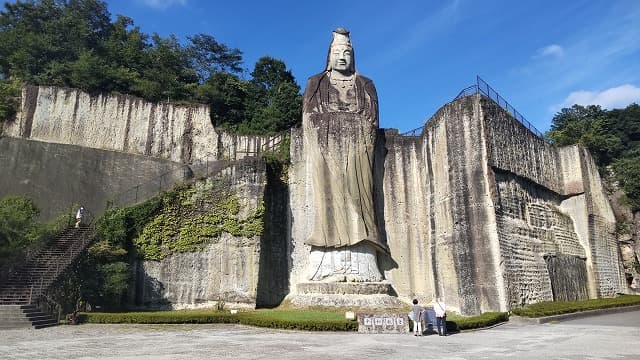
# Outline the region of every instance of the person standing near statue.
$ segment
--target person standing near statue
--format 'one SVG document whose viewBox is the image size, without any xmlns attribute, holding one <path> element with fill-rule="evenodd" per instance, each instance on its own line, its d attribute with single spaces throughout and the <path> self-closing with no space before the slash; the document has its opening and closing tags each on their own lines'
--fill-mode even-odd
<svg viewBox="0 0 640 360">
<path fill-rule="evenodd" d="M 373 176 L 374 152 L 378 122 L 378 100 L 375 86 L 371 80 L 359 74 L 355 69 L 354 53 L 349 32 L 341 28 L 333 30 L 333 39 L 330 46 L 325 71 L 309 78 L 303 99 L 303 124 L 304 144 L 307 154 L 306 160 L 311 174 L 314 206 L 313 229 L 304 243 L 311 246 L 309 280 L 332 282 L 351 281 L 364 282 L 382 281 L 383 277 L 377 265 L 377 251 L 388 251 L 386 245 L 379 236 L 375 219 L 373 197 Z"/>
<path fill-rule="evenodd" d="M 413 317 L 412 319 L 413 323 L 413 328 L 414 336 L 422 336 L 423 334 L 422 325 L 423 315 L 424 309 L 420 306 L 418 305 L 418 301 L 419 300 L 415 299 L 413 301 L 413 305 L 412 309 Z"/>
<path fill-rule="evenodd" d="M 76 219 L 75 228 L 79 228 L 81 224 L 85 214 L 85 210 L 83 206 L 81 206 L 78 210 L 76 214 Z"/>
<path fill-rule="evenodd" d="M 436 323 L 437 329 L 439 336 L 447 336 L 446 317 L 446 306 L 444 302 L 440 298 L 436 298 L 433 305 L 436 316 Z"/>
</svg>

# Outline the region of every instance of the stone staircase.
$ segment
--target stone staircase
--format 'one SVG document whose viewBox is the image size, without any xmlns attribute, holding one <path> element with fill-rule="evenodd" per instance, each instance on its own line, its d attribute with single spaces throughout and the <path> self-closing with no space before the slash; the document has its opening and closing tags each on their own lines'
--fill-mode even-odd
<svg viewBox="0 0 640 360">
<path fill-rule="evenodd" d="M 91 226 L 83 226 L 76 228 L 71 226 L 62 232 L 48 247 L 41 249 L 27 258 L 23 264 L 15 268 L 0 286 L 0 328 L 41 327 L 56 325 L 58 321 L 40 309 L 46 308 L 52 310 L 51 302 L 46 298 L 46 291 L 79 255 L 93 239 L 95 229 Z"/>
<path fill-rule="evenodd" d="M 57 325 L 58 320 L 51 315 L 44 313 L 34 305 L 0 305 L 0 329 L 8 329 L 33 328 L 37 329 Z"/>
</svg>

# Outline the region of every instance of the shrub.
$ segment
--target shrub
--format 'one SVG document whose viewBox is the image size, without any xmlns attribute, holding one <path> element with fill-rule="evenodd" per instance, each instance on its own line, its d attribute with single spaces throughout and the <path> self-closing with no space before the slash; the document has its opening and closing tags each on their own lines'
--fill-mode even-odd
<svg viewBox="0 0 640 360">
<path fill-rule="evenodd" d="M 544 302 L 533 304 L 520 308 L 513 309 L 513 314 L 525 317 L 538 317 L 556 315 L 591 310 L 598 309 L 611 308 L 634 305 L 640 305 L 640 296 L 626 295 L 622 295 L 615 298 L 592 299 L 583 301 L 561 302 Z"/>
<path fill-rule="evenodd" d="M 182 324 L 189 323 L 194 324 L 217 323 L 238 324 L 281 329 L 317 331 L 356 331 L 358 326 L 357 321 L 345 320 L 342 313 L 299 312 L 256 311 L 233 314 L 227 311 L 197 310 L 180 310 L 176 311 L 137 312 L 121 313 L 80 313 L 79 322 L 86 323 L 120 324 L 125 323 L 150 324 Z"/>
<path fill-rule="evenodd" d="M 0 79 L 0 126 L 3 121 L 8 120 L 14 117 L 18 110 L 21 90 L 21 82 L 17 80 Z"/>
<path fill-rule="evenodd" d="M 138 312 L 116 313 L 81 313 L 79 316 L 79 321 L 89 323 L 116 324 L 184 324 L 189 323 L 194 324 L 217 323 L 239 323 L 239 319 L 236 315 L 232 315 L 228 312 L 204 311 L 159 311 L 155 312 Z"/>
<path fill-rule="evenodd" d="M 505 312 L 487 312 L 478 316 L 464 317 L 454 315 L 447 317 L 447 329 L 452 331 L 469 329 L 482 328 L 494 325 L 499 323 L 509 321 L 509 314 Z"/>
<path fill-rule="evenodd" d="M 93 323 L 110 323 L 114 324 L 123 323 L 152 324 L 178 324 L 189 323 L 194 324 L 217 323 L 232 323 L 261 327 L 291 330 L 320 331 L 358 331 L 358 322 L 354 320 L 345 320 L 343 312 L 320 311 L 272 310 L 263 310 L 244 312 L 233 314 L 227 311 L 215 310 L 179 310 L 175 311 L 134 312 L 124 313 L 80 313 L 80 322 Z M 501 322 L 508 321 L 508 313 L 490 312 L 479 316 L 467 317 L 453 315 L 448 318 L 447 325 L 448 330 L 452 331 L 487 327 Z"/>
</svg>

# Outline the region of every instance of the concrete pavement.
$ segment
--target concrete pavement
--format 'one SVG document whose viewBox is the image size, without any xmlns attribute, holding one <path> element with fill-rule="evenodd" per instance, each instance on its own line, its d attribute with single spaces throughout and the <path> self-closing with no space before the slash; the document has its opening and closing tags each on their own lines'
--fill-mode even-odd
<svg viewBox="0 0 640 360">
<path fill-rule="evenodd" d="M 340 333 L 284 331 L 236 325 L 100 325 L 61 326 L 39 330 L 0 330 L 0 359 L 236 359 L 303 359 L 307 360 L 324 359 L 497 359 L 640 359 L 640 311 L 630 312 L 597 316 L 562 322 L 530 325 L 510 323 L 484 330 L 460 333 L 446 337 L 430 336 L 416 337 L 409 335 L 372 335 L 353 333 Z"/>
</svg>

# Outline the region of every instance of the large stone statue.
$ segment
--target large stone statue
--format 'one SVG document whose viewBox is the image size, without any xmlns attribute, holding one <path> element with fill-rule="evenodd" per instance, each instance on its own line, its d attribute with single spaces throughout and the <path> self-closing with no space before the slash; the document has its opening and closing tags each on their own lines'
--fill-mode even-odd
<svg viewBox="0 0 640 360">
<path fill-rule="evenodd" d="M 303 107 L 303 128 L 305 149 L 308 153 L 307 165 L 311 172 L 315 218 L 311 235 L 304 242 L 312 246 L 309 279 L 319 281 L 358 281 L 369 282 L 383 280 L 377 265 L 377 250 L 386 251 L 386 246 L 379 238 L 374 215 L 373 194 L 373 174 L 374 148 L 378 123 L 378 99 L 373 82 L 355 71 L 354 55 L 348 32 L 341 27 L 333 32 L 333 40 L 330 46 L 326 70 L 309 78 L 305 92 Z"/>
</svg>

